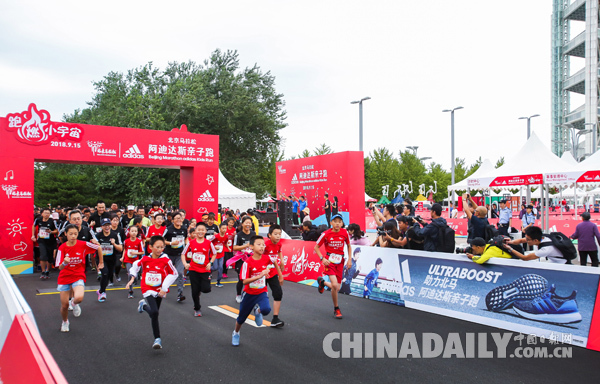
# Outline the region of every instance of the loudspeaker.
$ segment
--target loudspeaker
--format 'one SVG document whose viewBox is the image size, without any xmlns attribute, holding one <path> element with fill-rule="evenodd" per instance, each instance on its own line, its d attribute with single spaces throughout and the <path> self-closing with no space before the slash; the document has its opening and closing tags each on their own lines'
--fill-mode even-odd
<svg viewBox="0 0 600 384">
<path fill-rule="evenodd" d="M 293 220 L 292 211 L 292 202 L 278 202 L 278 213 L 279 221 L 280 225 L 285 232 L 289 232 L 292 228 L 292 218 Z"/>
</svg>

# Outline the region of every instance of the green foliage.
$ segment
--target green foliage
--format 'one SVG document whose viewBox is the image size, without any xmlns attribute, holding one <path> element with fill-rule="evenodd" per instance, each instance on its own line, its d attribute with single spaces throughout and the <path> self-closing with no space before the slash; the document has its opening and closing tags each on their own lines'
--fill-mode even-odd
<svg viewBox="0 0 600 384">
<path fill-rule="evenodd" d="M 369 155 L 368 165 L 365 169 L 365 185 L 366 193 L 375 198 L 382 196 L 382 186 L 386 185 L 390 185 L 390 198 L 393 198 L 393 193 L 396 185 L 400 184 L 401 176 L 401 168 L 399 162 L 387 148 L 379 148 Z"/>
<path fill-rule="evenodd" d="M 499 168 L 500 166 L 504 165 L 505 161 L 504 157 L 502 157 L 496 162 L 495 167 L 495 168 Z"/>
<path fill-rule="evenodd" d="M 64 117 L 69 122 L 101 125 L 131 127 L 159 130 L 168 130 L 186 123 L 190 132 L 219 135 L 220 169 L 228 180 L 239 188 L 261 194 L 267 191 L 275 194 L 275 180 L 274 161 L 282 158 L 278 148 L 281 142 L 279 131 L 286 126 L 283 96 L 275 91 L 275 78 L 269 72 L 263 73 L 257 65 L 241 70 L 237 51 L 215 51 L 202 66 L 193 62 L 181 63 L 171 63 L 162 72 L 151 63 L 124 73 L 111 72 L 101 80 L 94 83 L 96 92 L 88 108 Z M 157 198 L 178 206 L 179 192 L 179 172 L 175 170 L 138 168 L 105 168 L 95 167 L 93 182 L 97 195 L 103 197 L 111 194 L 130 203 L 147 203 Z"/>
</svg>

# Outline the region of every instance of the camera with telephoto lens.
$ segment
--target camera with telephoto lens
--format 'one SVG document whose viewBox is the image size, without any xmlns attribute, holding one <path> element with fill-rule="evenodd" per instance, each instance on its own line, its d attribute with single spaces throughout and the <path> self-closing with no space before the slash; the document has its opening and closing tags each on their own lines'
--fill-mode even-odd
<svg viewBox="0 0 600 384">
<path fill-rule="evenodd" d="M 387 230 L 385 230 L 383 226 L 380 226 L 376 228 L 377 230 L 377 236 L 385 236 L 386 234 L 390 234 L 391 231 Z"/>
<path fill-rule="evenodd" d="M 455 252 L 457 254 L 466 254 L 468 253 L 473 254 L 473 248 L 467 243 L 466 243 L 456 247 Z"/>
</svg>

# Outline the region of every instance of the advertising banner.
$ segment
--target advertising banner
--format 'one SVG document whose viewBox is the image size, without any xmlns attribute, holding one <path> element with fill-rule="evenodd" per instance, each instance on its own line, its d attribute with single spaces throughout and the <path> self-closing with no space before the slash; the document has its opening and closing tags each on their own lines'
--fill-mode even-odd
<svg viewBox="0 0 600 384">
<path fill-rule="evenodd" d="M 189 212 L 189 216 L 210 211 L 216 212 L 218 206 L 219 152 L 219 137 L 214 135 L 204 135 L 189 133 L 185 125 L 168 131 L 75 124 L 52 121 L 48 112 L 31 103 L 26 111 L 10 114 L 5 118 L 0 118 L 0 182 L 2 189 L 0 196 L 0 207 L 11 207 L 0 211 L 0 258 L 12 274 L 31 273 L 33 264 L 32 230 L 34 198 L 34 162 L 51 162 L 161 168 L 177 168 L 181 169 L 180 194 L 180 207 Z"/>
<path fill-rule="evenodd" d="M 557 265 L 551 263 L 535 261 L 526 262 L 508 259 L 493 259 L 482 265 L 476 264 L 463 255 L 446 254 L 386 248 L 355 246 L 352 253 L 352 269 L 345 269 L 341 292 L 350 295 L 394 304 L 522 333 L 534 335 L 600 351 L 600 345 L 587 339 L 591 329 L 600 325 L 600 319 L 593 317 L 600 280 L 600 270 L 588 267 Z M 286 265 L 284 276 L 291 281 L 316 286 L 316 278 L 322 274 L 322 266 L 313 250 L 315 243 L 292 240 L 286 240 L 282 247 Z"/>
<path fill-rule="evenodd" d="M 277 162 L 276 181 L 278 199 L 282 192 L 285 196 L 291 196 L 298 198 L 305 196 L 311 219 L 314 225 L 326 224 L 325 208 L 325 194 L 328 194 L 329 200 L 333 202 L 337 197 L 339 213 L 344 217 L 345 224 L 356 223 L 365 229 L 364 196 L 364 161 L 363 152 L 344 152 Z"/>
</svg>

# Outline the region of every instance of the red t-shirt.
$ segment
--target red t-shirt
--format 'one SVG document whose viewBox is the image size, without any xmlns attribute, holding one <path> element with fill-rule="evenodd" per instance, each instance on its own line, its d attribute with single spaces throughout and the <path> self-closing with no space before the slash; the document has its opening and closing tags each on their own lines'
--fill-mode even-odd
<svg viewBox="0 0 600 384">
<path fill-rule="evenodd" d="M 159 207 L 159 208 L 155 210 L 154 208 L 150 209 L 149 212 L 149 216 L 151 216 L 157 212 L 159 212 L 164 214 L 164 210 L 163 209 Z"/>
<path fill-rule="evenodd" d="M 63 263 L 64 258 L 68 256 L 70 260 L 68 265 L 60 271 L 57 281 L 59 285 L 71 284 L 81 279 L 85 282 L 86 281 L 85 268 L 85 255 L 91 253 L 95 253 L 100 246 L 92 243 L 78 240 L 74 246 L 68 246 L 68 244 L 64 243 L 59 247 L 56 259 L 56 267 L 59 267 Z"/>
<path fill-rule="evenodd" d="M 273 244 L 270 239 L 265 239 L 265 248 L 264 255 L 268 256 L 273 264 L 280 264 L 279 252 L 281 252 L 282 246 L 281 240 L 277 244 Z M 275 267 L 273 266 L 268 277 L 269 279 L 275 276 L 277 276 L 277 272 Z"/>
<path fill-rule="evenodd" d="M 272 264 L 271 260 L 268 256 L 263 254 L 263 256 L 259 260 L 255 260 L 253 256 L 249 257 L 244 263 L 242 267 L 240 277 L 242 280 L 251 278 L 260 275 L 261 272 L 270 265 Z M 266 280 L 264 276 L 263 277 L 248 284 L 244 284 L 244 290 L 247 294 L 256 295 L 260 294 L 267 291 Z"/>
<path fill-rule="evenodd" d="M 153 226 L 148 227 L 146 231 L 143 235 L 142 241 L 143 239 L 144 243 L 146 238 L 149 239 L 153 236 L 158 235 L 163 236 L 166 231 L 166 227 L 162 226 L 157 229 L 154 224 Z M 151 251 L 149 247 L 149 243 L 146 243 L 146 253 L 150 255 Z"/>
<path fill-rule="evenodd" d="M 326 230 L 319 238 L 316 243 L 320 246 L 324 245 L 326 253 L 323 257 L 327 259 L 334 264 L 340 264 L 344 259 L 344 249 L 346 245 L 350 243 L 349 237 L 345 228 L 341 228 L 339 232 L 335 232 L 331 229 Z"/>
<path fill-rule="evenodd" d="M 158 293 L 161 289 L 166 277 L 173 274 L 177 275 L 177 271 L 171 262 L 168 256 L 164 254 L 159 258 L 155 259 L 150 256 L 145 256 L 141 259 L 135 262 L 133 267 L 131 269 L 135 271 L 136 267 L 142 269 L 142 274 L 140 286 L 145 298 L 146 296 L 146 292 L 150 291 Z"/>
<path fill-rule="evenodd" d="M 184 247 L 183 253 L 186 254 L 191 253 L 190 271 L 193 271 L 201 273 L 210 273 L 211 271 L 206 269 L 206 267 L 210 261 L 212 256 L 216 253 L 215 247 L 213 245 L 209 240 L 203 239 L 200 243 L 197 239 L 193 239 Z"/>
<path fill-rule="evenodd" d="M 225 257 L 224 256 L 224 252 L 231 252 L 230 248 L 226 246 L 230 237 L 226 234 L 222 237 L 219 232 L 218 234 L 215 234 L 213 239 L 212 242 L 215 247 L 217 254 L 217 259 Z"/>
<path fill-rule="evenodd" d="M 139 259 L 140 255 L 130 255 L 129 251 L 136 252 L 143 252 L 143 247 L 141 238 L 137 238 L 132 241 L 131 238 L 127 238 L 124 242 L 124 249 L 123 253 L 124 259 L 123 259 L 125 263 L 132 263 Z"/>
<path fill-rule="evenodd" d="M 230 228 L 232 229 L 227 229 L 226 236 L 227 234 L 228 239 L 227 243 L 227 247 L 229 250 L 224 251 L 227 252 L 232 252 L 233 243 L 235 236 L 237 232 L 235 228 Z"/>
</svg>

